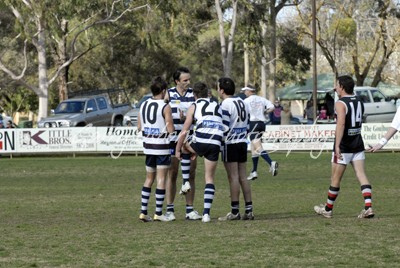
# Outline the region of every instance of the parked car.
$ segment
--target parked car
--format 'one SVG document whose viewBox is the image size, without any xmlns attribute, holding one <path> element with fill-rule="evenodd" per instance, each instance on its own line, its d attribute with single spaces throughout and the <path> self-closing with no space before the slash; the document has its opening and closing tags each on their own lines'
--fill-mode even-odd
<svg viewBox="0 0 400 268">
<path fill-rule="evenodd" d="M 133 109 L 132 109 L 126 113 L 123 119 L 123 125 L 126 126 L 137 126 L 138 116 L 140 108 L 141 105 L 148 99 L 152 97 L 152 95 L 151 93 L 147 93 L 149 94 L 146 94 L 134 105 Z"/>
<path fill-rule="evenodd" d="M 98 90 L 86 92 L 83 92 L 72 98 L 61 102 L 54 111 L 53 115 L 49 117 L 41 119 L 38 123 L 38 127 L 46 128 L 53 127 L 81 127 L 89 125 L 96 126 L 122 126 L 124 114 L 130 109 L 130 104 L 124 90 L 120 89 L 109 89 L 107 90 Z"/>
<path fill-rule="evenodd" d="M 392 100 L 384 95 L 379 89 L 371 87 L 356 87 L 355 90 L 356 94 L 361 98 L 364 104 L 365 109 L 363 121 L 367 123 L 378 123 L 391 122 L 396 112 L 397 108 L 396 104 L 397 100 Z"/>
<path fill-rule="evenodd" d="M 364 104 L 364 109 L 365 107 L 363 122 L 366 123 L 384 123 L 391 122 L 397 109 L 396 102 L 398 101 L 385 96 L 378 88 L 363 86 L 361 87 L 355 87 L 354 90 L 355 94 L 360 97 Z M 321 90 L 317 90 L 317 105 L 320 110 L 321 105 L 324 105 L 324 98 L 327 93 L 333 96 L 335 95 L 333 89 L 325 89 Z M 303 91 L 305 90 L 296 92 L 299 94 L 310 94 L 309 100 L 312 98 L 312 90 Z"/>
</svg>

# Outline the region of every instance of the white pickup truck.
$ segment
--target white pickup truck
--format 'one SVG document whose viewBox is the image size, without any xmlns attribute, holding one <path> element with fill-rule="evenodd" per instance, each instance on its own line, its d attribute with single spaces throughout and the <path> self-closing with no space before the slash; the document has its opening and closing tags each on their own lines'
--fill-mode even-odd
<svg viewBox="0 0 400 268">
<path fill-rule="evenodd" d="M 63 127 L 103 126 L 122 126 L 123 122 L 123 116 L 130 110 L 131 106 L 125 91 L 121 89 L 108 89 L 106 90 L 98 90 L 82 92 L 78 93 L 72 98 L 61 102 L 54 111 L 54 114 L 48 117 L 41 119 L 38 123 L 38 128 Z"/>
<path fill-rule="evenodd" d="M 384 123 L 391 122 L 397 110 L 396 101 L 387 97 L 377 88 L 365 86 L 360 87 L 355 87 L 354 90 L 355 94 L 360 97 L 364 104 L 365 111 L 364 112 L 364 123 Z M 324 98 L 327 93 L 332 95 L 333 98 L 335 98 L 333 89 L 323 89 L 317 91 L 318 108 L 323 105 L 327 105 L 324 102 Z M 310 94 L 309 100 L 312 98 L 312 90 L 302 90 L 295 93 L 300 94 Z"/>
</svg>

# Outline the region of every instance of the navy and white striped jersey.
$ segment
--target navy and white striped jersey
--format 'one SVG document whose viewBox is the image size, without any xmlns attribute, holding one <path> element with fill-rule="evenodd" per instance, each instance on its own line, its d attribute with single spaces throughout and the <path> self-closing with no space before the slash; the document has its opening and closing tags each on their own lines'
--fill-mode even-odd
<svg viewBox="0 0 400 268">
<path fill-rule="evenodd" d="M 340 149 L 342 153 L 355 153 L 360 152 L 365 150 L 364 144 L 361 133 L 363 116 L 364 112 L 364 106 L 362 100 L 357 96 L 344 96 L 338 100 L 346 105 L 346 111 L 345 126 L 343 136 L 340 145 Z"/>
<path fill-rule="evenodd" d="M 224 132 L 224 126 L 222 122 L 222 113 L 221 108 L 217 102 L 211 102 L 209 98 L 201 98 L 196 100 L 195 104 L 194 119 L 195 125 L 193 134 L 192 141 L 205 144 L 212 144 L 220 146 L 223 138 Z"/>
<path fill-rule="evenodd" d="M 164 109 L 167 105 L 164 100 L 155 100 L 151 98 L 143 103 L 140 108 L 140 120 L 143 138 L 143 142 L 144 152 L 147 155 L 170 155 L 170 149 L 169 145 L 170 141 L 169 134 L 166 127 L 166 123 L 163 114 Z"/>
<path fill-rule="evenodd" d="M 186 116 L 186 111 L 187 111 L 191 104 L 195 102 L 193 91 L 191 88 L 188 88 L 184 95 L 182 96 L 175 87 L 168 89 L 169 101 L 172 110 L 172 114 L 175 130 L 176 135 L 171 136 L 171 140 L 176 141 L 178 136 L 181 131 L 183 127 L 184 121 L 181 121 L 180 111 L 182 111 Z"/>
<path fill-rule="evenodd" d="M 244 143 L 248 142 L 246 138 L 249 126 L 250 117 L 249 112 L 249 108 L 240 97 L 237 96 L 224 99 L 221 104 L 223 124 L 228 131 L 225 134 L 225 144 L 231 144 L 244 142 Z"/>
</svg>

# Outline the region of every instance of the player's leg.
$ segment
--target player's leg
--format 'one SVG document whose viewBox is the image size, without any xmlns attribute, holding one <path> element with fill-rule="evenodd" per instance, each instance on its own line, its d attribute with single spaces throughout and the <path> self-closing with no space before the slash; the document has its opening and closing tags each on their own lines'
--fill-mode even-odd
<svg viewBox="0 0 400 268">
<path fill-rule="evenodd" d="M 258 176 L 257 171 L 258 165 L 259 155 L 257 152 L 257 144 L 256 140 L 258 133 L 257 128 L 256 130 L 257 125 L 256 122 L 250 122 L 250 131 L 249 135 L 251 150 L 252 164 L 252 168 L 250 173 L 248 177 L 246 178 L 249 180 L 253 180 L 257 179 Z"/>
<path fill-rule="evenodd" d="M 212 161 L 208 159 L 204 158 L 205 174 L 205 180 L 204 201 L 203 218 L 203 222 L 208 222 L 209 220 L 210 211 L 211 209 L 215 193 L 214 176 L 218 161 Z"/>
<path fill-rule="evenodd" d="M 185 194 L 186 204 L 186 219 L 189 220 L 201 220 L 203 216 L 199 214 L 194 208 L 195 184 L 195 176 L 197 165 L 197 157 L 192 156 L 197 154 L 196 153 L 191 147 L 189 142 L 185 142 L 183 147 L 182 148 L 182 155 L 184 154 L 188 155 L 190 160 L 189 179 L 190 187 L 190 191 Z"/>
<path fill-rule="evenodd" d="M 169 217 L 165 217 L 162 213 L 166 190 L 165 187 L 165 183 L 168 171 L 171 161 L 171 156 L 169 155 L 167 156 L 157 156 L 157 176 L 156 174 L 157 182 L 157 186 L 155 194 L 156 202 L 156 208 L 154 218 L 154 220 L 159 221 L 169 221 L 174 220 Z"/>
<path fill-rule="evenodd" d="M 370 218 L 374 217 L 374 213 L 372 207 L 372 187 L 369 181 L 365 172 L 365 157 L 364 152 L 362 152 L 355 155 L 353 160 L 352 163 L 356 176 L 361 186 L 361 192 L 363 196 L 364 200 L 364 208 L 361 212 L 358 217 L 361 218 Z"/>
<path fill-rule="evenodd" d="M 181 189 L 179 193 L 179 194 L 184 195 L 191 191 L 191 185 L 189 181 L 190 173 L 191 162 L 189 153 L 182 153 L 181 156 L 182 157 L 180 165 L 181 166 L 182 182 Z"/>
<path fill-rule="evenodd" d="M 240 186 L 241 187 L 245 203 L 245 212 L 243 216 L 242 217 L 243 220 L 254 220 L 253 207 L 252 201 L 251 186 L 249 181 L 247 180 L 246 175 L 246 162 L 245 162 L 238 163 L 239 178 Z"/>
<path fill-rule="evenodd" d="M 251 171 L 248 177 L 246 178 L 249 180 L 254 180 L 258 178 L 257 170 L 258 168 L 259 155 L 257 151 L 257 144 L 255 140 L 251 140 L 250 144 L 251 146 L 252 167 Z"/>
<path fill-rule="evenodd" d="M 156 167 L 155 156 L 146 155 L 146 178 L 141 190 L 141 212 L 139 218 L 141 221 L 146 222 L 152 221 L 152 219 L 148 214 L 148 205 L 151 194 L 151 188 L 156 176 Z"/>
<path fill-rule="evenodd" d="M 231 206 L 231 211 L 225 216 L 217 218 L 221 221 L 232 220 L 239 220 L 240 218 L 239 208 L 240 208 L 239 200 L 240 196 L 240 189 L 239 176 L 238 163 L 236 162 L 224 162 L 225 169 L 227 173 L 230 188 Z"/>
<path fill-rule="evenodd" d="M 197 158 L 190 160 L 190 172 L 189 181 L 191 189 L 190 190 L 185 196 L 186 202 L 186 219 L 191 220 L 198 220 L 202 219 L 202 217 L 194 208 L 194 202 L 196 186 L 195 185 L 195 180 L 197 164 Z"/>
<path fill-rule="evenodd" d="M 352 154 L 343 154 L 343 159 L 337 159 L 333 151 L 332 155 L 331 174 L 331 182 L 328 190 L 327 199 L 325 205 L 314 206 L 315 212 L 327 218 L 331 218 L 333 213 L 332 213 L 335 201 L 338 196 L 340 189 L 340 183 L 347 166 L 350 162 L 351 158 L 350 158 Z"/>
<path fill-rule="evenodd" d="M 178 173 L 179 166 L 179 162 L 177 158 L 173 156 L 171 156 L 171 164 L 167 172 L 167 177 L 165 185 L 166 185 L 166 198 L 167 210 L 165 214 L 165 216 L 170 218 L 175 221 L 174 206 L 174 202 L 176 194 L 176 185 Z"/>
</svg>

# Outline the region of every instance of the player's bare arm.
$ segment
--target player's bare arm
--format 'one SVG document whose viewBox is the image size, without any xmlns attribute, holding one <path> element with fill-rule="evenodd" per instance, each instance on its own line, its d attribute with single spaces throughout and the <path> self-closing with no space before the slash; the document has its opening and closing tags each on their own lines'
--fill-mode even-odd
<svg viewBox="0 0 400 268">
<path fill-rule="evenodd" d="M 346 108 L 345 104 L 339 101 L 335 103 L 335 109 L 337 114 L 337 118 L 335 136 L 335 152 L 336 156 L 340 159 L 342 159 L 342 157 L 340 149 L 340 144 L 343 137 L 345 125 L 346 109 Z"/>
<path fill-rule="evenodd" d="M 164 116 L 166 124 L 166 126 L 168 133 L 172 134 L 175 130 L 173 122 L 172 111 L 170 105 L 166 105 L 164 109 Z"/>
<path fill-rule="evenodd" d="M 177 142 L 175 155 L 176 157 L 177 158 L 181 160 L 181 151 L 185 141 L 186 141 L 188 132 L 189 132 L 190 128 L 193 123 L 193 119 L 195 107 L 196 106 L 192 104 L 188 109 L 186 119 L 181 132 L 178 137 L 178 141 Z"/>
</svg>

